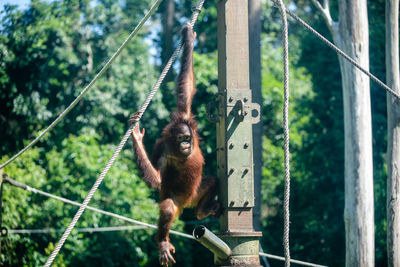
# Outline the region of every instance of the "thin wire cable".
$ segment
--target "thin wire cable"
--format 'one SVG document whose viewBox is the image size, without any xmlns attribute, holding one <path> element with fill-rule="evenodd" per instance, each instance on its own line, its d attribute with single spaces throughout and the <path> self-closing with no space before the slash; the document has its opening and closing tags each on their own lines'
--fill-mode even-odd
<svg viewBox="0 0 400 267">
<path fill-rule="evenodd" d="M 259 254 L 261 257 L 265 266 L 266 267 L 270 267 L 268 260 L 266 256 L 261 255 L 261 253 L 264 253 L 264 251 L 261 244 L 259 244 Z M 284 258 L 283 259 L 284 261 Z"/>
<path fill-rule="evenodd" d="M 43 195 L 47 197 L 52 198 L 57 200 L 68 204 L 77 206 L 81 206 L 83 204 L 61 197 L 57 196 L 29 186 L 25 184 L 16 181 L 7 176 L 6 175 L 5 181 L 14 186 L 28 191 L 34 193 Z M 158 227 L 155 225 L 146 223 L 136 220 L 120 215 L 89 206 L 88 205 L 87 209 L 109 216 L 113 217 L 145 227 L 157 229 Z M 263 257 L 267 257 L 273 259 L 284 261 L 286 258 L 262 252 L 258 254 Z M 176 235 L 186 238 L 194 240 L 196 239 L 191 235 L 172 230 L 170 230 L 170 233 Z M 326 267 L 326 266 L 314 264 L 296 260 L 291 259 L 291 262 L 302 265 L 313 266 Z M 306 265 L 311 264 L 313 265 Z"/>
<path fill-rule="evenodd" d="M 162 0 L 156 0 L 156 1 L 145 16 L 143 18 L 122 44 L 107 62 L 88 85 L 84 88 L 78 96 L 48 127 L 37 136 L 34 140 L 12 157 L 4 163 L 0 165 L 0 170 L 6 166 L 13 161 L 38 142 L 42 137 L 56 126 L 76 105 L 83 97 L 93 86 L 97 81 L 105 72 L 111 65 L 114 61 L 120 54 L 127 45 L 131 39 L 135 36 L 145 23 L 156 10 Z"/>
<path fill-rule="evenodd" d="M 91 233 L 100 232 L 124 231 L 135 230 L 145 229 L 148 227 L 142 226 L 113 226 L 111 227 L 104 227 L 82 228 L 75 228 L 74 230 L 77 232 Z M 63 232 L 66 230 L 64 229 L 10 229 L 9 231 L 8 229 L 8 234 L 50 234 Z"/>
<path fill-rule="evenodd" d="M 52 198 L 65 203 L 76 206 L 80 207 L 82 204 L 53 194 L 34 188 L 22 183 L 16 181 L 7 176 L 5 179 L 5 181 L 14 186 L 31 192 L 36 194 L 40 194 L 50 198 Z M 158 228 L 156 225 L 143 222 L 136 220 L 120 215 L 110 212 L 99 209 L 91 206 L 87 206 L 86 208 L 93 211 L 125 221 L 135 224 L 150 228 L 156 229 Z M 191 235 L 172 230 L 171 229 L 169 233 L 191 239 L 195 239 Z"/>
<path fill-rule="evenodd" d="M 288 118 L 289 108 L 289 66 L 288 43 L 288 29 L 286 13 L 286 8 L 282 0 L 273 0 L 280 10 L 282 18 L 282 33 L 283 37 L 282 41 L 283 49 L 284 73 L 284 98 L 283 117 L 284 139 L 284 154 L 285 176 L 284 201 L 284 228 L 283 241 L 285 261 L 285 266 L 289 267 L 291 262 L 290 257 L 289 237 L 290 225 L 290 211 L 289 207 L 290 195 L 290 153 L 289 146 L 290 142 L 289 129 L 289 122 Z"/>
<path fill-rule="evenodd" d="M 135 126 L 148 106 L 161 84 L 165 76 L 172 65 L 173 61 L 177 58 L 182 45 L 180 44 L 168 62 L 155 85 L 151 91 L 149 95 L 138 112 L 137 117 L 137 121 L 130 126 L 111 158 L 97 180 L 92 187 L 87 196 L 64 233 L 46 262 L 45 267 L 50 267 L 52 263 L 62 247 L 67 238 L 79 219 L 85 209 L 102 181 L 122 149 L 129 137 L 132 132 L 133 127 Z M 191 25 L 193 26 L 198 16 L 199 11 L 204 3 L 204 0 L 199 0 L 198 4 L 195 9 L 191 20 Z"/>
<path fill-rule="evenodd" d="M 302 261 L 291 259 L 290 258 L 290 262 L 293 263 L 305 266 L 318 267 L 327 267 L 329 266 L 323 265 L 315 264 Z M 285 261 L 285 258 L 283 257 L 278 256 L 270 254 L 260 252 L 259 255 L 262 256 L 269 257 L 267 258 L 283 261 Z"/>
<path fill-rule="evenodd" d="M 400 94 L 396 92 L 391 88 L 384 83 L 375 76 L 368 71 L 366 70 L 359 64 L 339 48 L 319 33 L 308 24 L 292 12 L 291 11 L 286 9 L 286 12 L 293 18 L 309 31 L 323 42 L 341 56 L 347 60 L 365 74 L 373 81 L 379 86 L 386 90 L 389 93 L 394 97 L 400 100 Z M 275 4 L 276 5 L 277 5 L 276 1 L 272 0 Z"/>
</svg>

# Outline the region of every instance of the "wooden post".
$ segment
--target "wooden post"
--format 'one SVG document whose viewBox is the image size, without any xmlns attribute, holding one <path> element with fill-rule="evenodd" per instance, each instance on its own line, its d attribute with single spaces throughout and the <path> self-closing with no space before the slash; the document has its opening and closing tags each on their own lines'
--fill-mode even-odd
<svg viewBox="0 0 400 267">
<path fill-rule="evenodd" d="M 221 218 L 220 237 L 228 244 L 232 251 L 232 256 L 225 260 L 215 257 L 215 264 L 219 266 L 231 266 L 235 265 L 246 266 L 260 266 L 259 257 L 259 243 L 258 239 L 261 233 L 255 232 L 253 228 L 254 186 L 252 124 L 259 122 L 259 105 L 252 102 L 252 93 L 250 89 L 249 70 L 248 4 L 248 0 L 219 0 L 218 5 L 218 61 L 219 83 L 219 109 L 220 119 L 217 125 L 217 148 L 218 176 L 220 180 L 221 200 L 224 212 Z"/>
</svg>

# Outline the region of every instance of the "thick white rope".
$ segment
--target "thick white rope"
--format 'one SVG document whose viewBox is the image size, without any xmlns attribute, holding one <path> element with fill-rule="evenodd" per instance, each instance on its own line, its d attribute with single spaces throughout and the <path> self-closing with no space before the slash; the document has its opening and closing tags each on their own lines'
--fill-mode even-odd
<svg viewBox="0 0 400 267">
<path fill-rule="evenodd" d="M 290 196 L 290 152 L 289 147 L 290 143 L 289 126 L 288 114 L 289 110 L 289 66 L 288 43 L 288 29 L 286 13 L 286 8 L 282 0 L 271 0 L 277 5 L 281 12 L 282 20 L 282 33 L 283 37 L 282 41 L 283 49 L 284 73 L 284 98 L 283 117 L 284 139 L 284 160 L 285 172 L 284 205 L 284 228 L 283 241 L 285 261 L 285 266 L 289 267 L 291 262 L 290 257 L 289 237 L 290 225 L 290 210 L 289 206 Z"/>
<path fill-rule="evenodd" d="M 128 129 L 120 143 L 98 178 L 92 187 L 90 191 L 82 204 L 69 225 L 64 233 L 58 242 L 55 248 L 52 252 L 47 261 L 44 267 L 49 267 L 52 263 L 62 247 L 64 243 L 75 226 L 80 217 L 85 209 L 87 208 L 88 204 L 99 186 L 112 165 L 122 149 L 129 137 L 132 131 L 132 129 L 135 124 L 131 124 L 133 125 Z"/>
<path fill-rule="evenodd" d="M 57 255 L 74 227 L 96 191 L 98 187 L 102 181 L 122 149 L 132 132 L 133 127 L 135 126 L 137 122 L 130 126 L 111 158 L 91 189 L 84 201 L 82 205 L 77 212 L 53 251 L 46 262 L 45 267 L 50 267 L 52 263 Z M 155 85 L 152 89 L 149 95 L 143 104 L 137 115 L 138 115 L 137 120 L 139 120 L 157 91 L 171 66 L 173 62 L 177 57 L 179 53 L 182 46 L 180 42 L 180 45 L 179 45 L 163 70 L 158 80 Z M 197 19 L 198 14 L 202 7 L 204 0 L 200 0 L 196 6 L 196 8 L 192 11 L 194 12 L 191 21 L 192 27 Z"/>
<path fill-rule="evenodd" d="M 16 181 L 6 176 L 5 181 L 14 186 L 34 193 L 43 195 L 60 201 L 69 204 L 77 206 L 81 206 L 82 204 L 68 199 L 51 194 Z M 117 218 L 135 224 L 139 225 L 139 227 L 146 227 L 150 228 L 157 229 L 156 225 L 146 223 L 136 220 L 120 215 L 89 206 L 88 205 L 87 209 L 109 216 Z M 291 259 L 290 262 L 306 266 L 327 267 L 327 266 L 315 264 L 297 260 Z M 260 256 L 282 261 L 286 258 L 262 252 L 259 253 Z M 170 230 L 170 233 L 176 235 L 186 238 L 194 240 L 196 239 L 191 235 L 172 230 Z M 16 230 L 9 230 L 9 233 L 17 233 Z M 42 229 L 30 229 L 36 231 L 39 233 Z M 20 229 L 18 233 L 24 233 L 24 230 Z M 49 229 L 46 229 L 42 232 L 46 232 Z"/>
<path fill-rule="evenodd" d="M 97 81 L 105 72 L 111 65 L 114 61 L 120 54 L 127 45 L 132 38 L 137 34 L 144 24 L 157 9 L 162 0 L 156 0 L 156 1 L 145 16 L 143 18 L 118 49 L 107 62 L 88 85 L 82 90 L 78 96 L 58 117 L 44 130 L 30 143 L 16 154 L 4 163 L 0 165 L 0 170 L 6 166 L 13 161 L 38 142 L 42 137 L 56 126 L 76 105 L 83 97 L 93 86 Z"/>
<path fill-rule="evenodd" d="M 365 69 L 359 64 L 344 52 L 324 37 L 309 25 L 291 11 L 286 9 L 282 1 L 283 0 L 272 0 L 276 6 L 280 9 L 282 15 L 283 27 L 283 36 L 284 58 L 285 83 L 284 104 L 284 116 L 285 146 L 284 152 L 285 154 L 285 181 L 284 204 L 284 239 L 283 237 L 285 256 L 285 266 L 290 266 L 290 262 L 294 262 L 290 259 L 289 238 L 290 216 L 289 209 L 290 187 L 290 171 L 289 158 L 290 154 L 289 149 L 289 140 L 288 117 L 287 118 L 288 110 L 289 87 L 288 82 L 289 73 L 288 66 L 288 52 L 287 23 L 286 12 L 293 18 L 314 35 L 325 43 L 329 47 L 356 67 L 365 74 L 373 81 L 394 97 L 400 100 L 400 95 L 391 88 L 381 81 L 375 76 Z"/>
<path fill-rule="evenodd" d="M 158 80 L 153 88 L 150 93 L 148 98 L 147 98 L 143 104 L 141 109 L 138 111 L 136 115 L 137 121 L 139 121 L 150 102 L 153 96 L 154 96 L 165 77 L 174 62 L 178 56 L 182 47 L 182 40 L 181 40 L 178 45 L 176 49 L 167 63 L 164 68 Z M 199 13 L 200 13 L 205 0 L 199 0 L 197 4 L 192 10 L 193 13 L 190 22 L 190 26 L 191 24 L 192 28 L 197 20 Z"/>
</svg>

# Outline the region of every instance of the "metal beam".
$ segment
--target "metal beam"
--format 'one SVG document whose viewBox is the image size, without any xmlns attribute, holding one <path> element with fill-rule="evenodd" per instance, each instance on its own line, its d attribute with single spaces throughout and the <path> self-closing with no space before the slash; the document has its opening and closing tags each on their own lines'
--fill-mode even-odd
<svg viewBox="0 0 400 267">
<path fill-rule="evenodd" d="M 253 225 L 254 190 L 253 149 L 252 124 L 259 122 L 260 106 L 252 102 L 252 93 L 250 88 L 249 67 L 248 4 L 248 0 L 219 0 L 218 5 L 218 61 L 219 85 L 218 102 L 220 119 L 217 125 L 217 155 L 218 175 L 220 183 L 220 195 L 224 212 L 221 218 L 220 231 L 219 237 L 226 242 L 232 251 L 232 255 L 226 260 L 215 257 L 215 263 L 219 266 L 230 266 L 234 265 L 249 266 L 260 266 L 259 259 L 259 243 L 258 239 L 261 233 L 254 232 Z"/>
</svg>

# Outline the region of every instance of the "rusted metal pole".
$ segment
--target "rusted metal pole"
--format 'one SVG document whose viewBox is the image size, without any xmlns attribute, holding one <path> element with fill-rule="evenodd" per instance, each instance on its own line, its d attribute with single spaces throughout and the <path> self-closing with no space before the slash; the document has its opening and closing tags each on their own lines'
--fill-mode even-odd
<svg viewBox="0 0 400 267">
<path fill-rule="evenodd" d="M 226 242 L 232 251 L 232 255 L 227 259 L 215 258 L 215 265 L 220 266 L 231 266 L 235 265 L 246 266 L 260 266 L 259 257 L 259 243 L 258 238 L 262 234 L 253 230 L 254 188 L 253 151 L 252 124 L 259 122 L 260 109 L 258 104 L 252 102 L 252 93 L 250 88 L 249 67 L 248 4 L 248 0 L 218 0 L 218 57 L 219 91 L 218 97 L 220 118 L 217 124 L 217 149 L 218 175 L 220 182 L 220 195 L 224 212 L 221 218 L 220 231 L 219 237 Z"/>
</svg>

